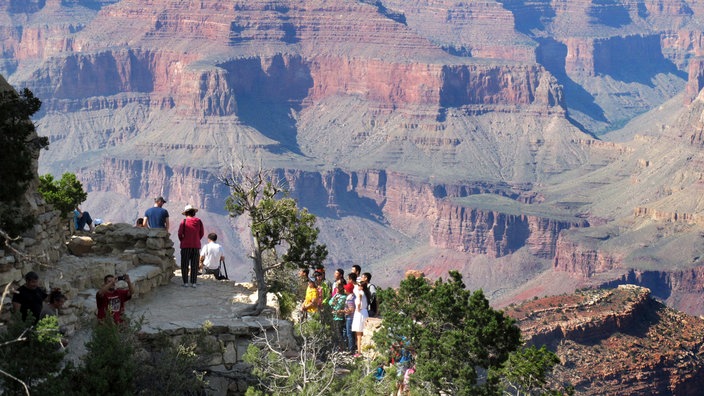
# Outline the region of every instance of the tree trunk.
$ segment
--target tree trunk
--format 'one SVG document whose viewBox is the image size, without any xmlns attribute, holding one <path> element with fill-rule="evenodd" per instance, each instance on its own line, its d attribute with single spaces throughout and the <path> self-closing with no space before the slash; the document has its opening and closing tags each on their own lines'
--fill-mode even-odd
<svg viewBox="0 0 704 396">
<path fill-rule="evenodd" d="M 255 278 L 257 285 L 257 300 L 253 308 L 252 316 L 258 316 L 266 308 L 267 298 L 267 286 L 263 267 L 262 252 L 257 237 L 253 235 L 253 250 L 252 255 Z"/>
</svg>

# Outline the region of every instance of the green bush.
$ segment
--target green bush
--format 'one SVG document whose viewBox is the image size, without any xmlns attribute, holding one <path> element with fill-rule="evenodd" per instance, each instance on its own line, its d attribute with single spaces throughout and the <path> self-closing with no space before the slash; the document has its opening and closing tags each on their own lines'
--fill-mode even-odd
<svg viewBox="0 0 704 396">
<path fill-rule="evenodd" d="M 84 190 L 81 182 L 77 179 L 75 174 L 66 172 L 62 175 L 61 179 L 55 180 L 51 174 L 47 174 L 40 176 L 39 191 L 47 202 L 64 215 L 71 213 L 75 207 L 87 199 L 87 194 Z"/>
<path fill-rule="evenodd" d="M 109 314 L 104 321 L 95 325 L 90 341 L 86 343 L 87 353 L 78 366 L 69 364 L 62 370 L 61 374 L 42 384 L 40 394 L 70 396 L 86 396 L 169 395 L 204 395 L 203 373 L 196 370 L 209 353 L 205 348 L 201 348 L 204 333 L 188 336 L 181 339 L 180 345 L 174 345 L 167 336 L 159 337 L 152 343 L 147 345 L 137 335 L 142 323 L 138 321 L 128 324 L 115 324 Z"/>
<path fill-rule="evenodd" d="M 13 316 L 6 328 L 0 335 L 0 369 L 6 373 L 13 376 L 26 384 L 31 393 L 42 383 L 56 376 L 59 371 L 64 354 L 59 343 L 58 323 L 55 317 L 48 317 L 38 322 L 36 326 L 33 326 L 34 318 L 31 314 L 23 322 L 18 311 Z M 4 390 L 2 395 L 26 395 L 24 387 L 20 382 L 6 375 L 0 375 L 0 389 Z"/>
</svg>

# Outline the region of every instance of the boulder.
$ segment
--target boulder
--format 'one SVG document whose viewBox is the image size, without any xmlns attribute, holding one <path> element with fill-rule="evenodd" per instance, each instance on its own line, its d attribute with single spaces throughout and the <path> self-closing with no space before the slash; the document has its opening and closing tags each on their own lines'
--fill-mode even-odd
<svg viewBox="0 0 704 396">
<path fill-rule="evenodd" d="M 92 252 L 92 248 L 95 243 L 91 237 L 87 236 L 73 236 L 67 243 L 67 247 L 70 253 L 76 256 L 82 257 Z"/>
</svg>

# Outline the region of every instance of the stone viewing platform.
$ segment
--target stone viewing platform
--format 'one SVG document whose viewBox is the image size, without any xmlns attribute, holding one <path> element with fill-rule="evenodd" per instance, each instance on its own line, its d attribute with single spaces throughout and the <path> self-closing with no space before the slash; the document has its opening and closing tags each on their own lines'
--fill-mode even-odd
<svg viewBox="0 0 704 396">
<path fill-rule="evenodd" d="M 242 316 L 244 309 L 256 299 L 256 289 L 250 284 L 241 284 L 226 280 L 215 280 L 212 275 L 199 276 L 197 288 L 182 288 L 181 274 L 174 257 L 176 252 L 169 234 L 164 230 L 140 228 L 121 223 L 108 223 L 97 226 L 94 233 L 81 233 L 56 237 L 57 260 L 38 263 L 3 255 L 4 266 L 0 266 L 0 280 L 7 284 L 15 281 L 14 287 L 23 284 L 23 275 L 31 270 L 39 273 L 41 286 L 48 290 L 59 288 L 68 298 L 58 318 L 68 340 L 69 359 L 76 361 L 86 352 L 85 344 L 90 338 L 92 325 L 96 319 L 97 308 L 95 295 L 107 274 L 129 274 L 134 288 L 133 298 L 126 303 L 126 314 L 130 319 L 142 321 L 141 336 L 147 340 L 166 335 L 177 345 L 183 335 L 197 333 L 207 327 L 206 343 L 211 346 L 207 352 L 207 364 L 199 369 L 205 372 L 209 395 L 243 394 L 251 381 L 250 370 L 243 361 L 243 356 L 254 335 L 273 332 L 276 326 L 283 345 L 296 349 L 291 322 L 275 320 L 278 305 L 275 298 L 269 298 L 267 309 L 258 317 Z M 9 294 L 3 302 L 2 320 L 9 319 L 12 298 Z M 124 281 L 118 281 L 117 287 L 128 287 Z"/>
<path fill-rule="evenodd" d="M 132 299 L 126 305 L 126 314 L 133 319 L 144 318 L 143 332 L 148 333 L 162 332 L 167 333 L 178 333 L 180 329 L 201 328 L 206 320 L 211 323 L 213 328 L 235 328 L 243 326 L 249 327 L 253 325 L 258 328 L 261 320 L 257 317 L 242 316 L 242 312 L 246 306 L 254 302 L 256 297 L 256 289 L 249 284 L 240 284 L 225 280 L 215 280 L 211 275 L 198 277 L 198 288 L 182 287 L 180 276 L 174 277 L 168 285 L 162 286 L 147 295 Z M 268 322 L 270 317 L 275 316 L 275 308 L 267 308 L 260 317 Z M 269 300 L 268 306 L 276 305 L 275 300 Z"/>
<path fill-rule="evenodd" d="M 208 385 L 207 395 L 243 394 L 251 382 L 250 369 L 243 361 L 243 357 L 252 339 L 252 335 L 273 331 L 276 325 L 282 344 L 293 350 L 297 349 L 293 335 L 292 322 L 274 320 L 276 301 L 271 298 L 268 302 L 269 306 L 260 317 L 241 316 L 242 310 L 256 298 L 256 290 L 251 284 L 241 284 L 225 280 L 215 280 L 211 275 L 199 276 L 197 288 L 183 287 L 178 269 L 168 284 L 159 286 L 148 293 L 136 296 L 126 303 L 126 315 L 133 320 L 143 320 L 141 331 L 142 337 L 153 338 L 163 335 L 171 337 L 174 343 L 178 343 L 180 338 L 186 334 L 195 334 L 207 326 L 208 331 L 204 341 L 207 345 L 216 346 L 208 351 L 207 365 L 198 369 L 205 372 Z M 86 352 L 85 343 L 89 340 L 90 334 L 89 330 L 81 329 L 71 338 L 68 348 L 74 360 Z M 129 271 L 131 278 L 134 273 Z"/>
</svg>

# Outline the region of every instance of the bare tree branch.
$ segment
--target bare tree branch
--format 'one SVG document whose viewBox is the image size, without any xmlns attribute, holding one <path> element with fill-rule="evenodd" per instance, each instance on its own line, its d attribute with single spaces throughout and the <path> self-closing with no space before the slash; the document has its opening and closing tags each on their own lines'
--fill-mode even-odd
<svg viewBox="0 0 704 396">
<path fill-rule="evenodd" d="M 10 288 L 12 286 L 13 282 L 9 282 L 5 287 L 3 291 L 2 296 L 0 299 L 0 302 L 4 302 L 8 294 L 9 294 Z M 0 303 L 0 313 L 2 313 L 3 305 L 4 304 Z"/>
<path fill-rule="evenodd" d="M 30 392 L 28 387 L 26 383 L 18 378 L 0 369 L 0 374 L 2 374 L 20 383 L 23 387 L 27 396 L 30 396 Z"/>
<path fill-rule="evenodd" d="M 19 241 L 22 237 L 12 237 L 8 234 L 4 230 L 0 229 L 0 236 L 4 241 L 4 248 L 8 250 L 15 256 L 29 263 L 36 264 L 41 267 L 48 268 L 52 268 L 52 266 L 45 263 L 37 259 L 37 257 L 28 254 L 15 248 L 12 243 Z M 44 258 L 46 258 L 46 254 L 44 254 Z"/>
</svg>

